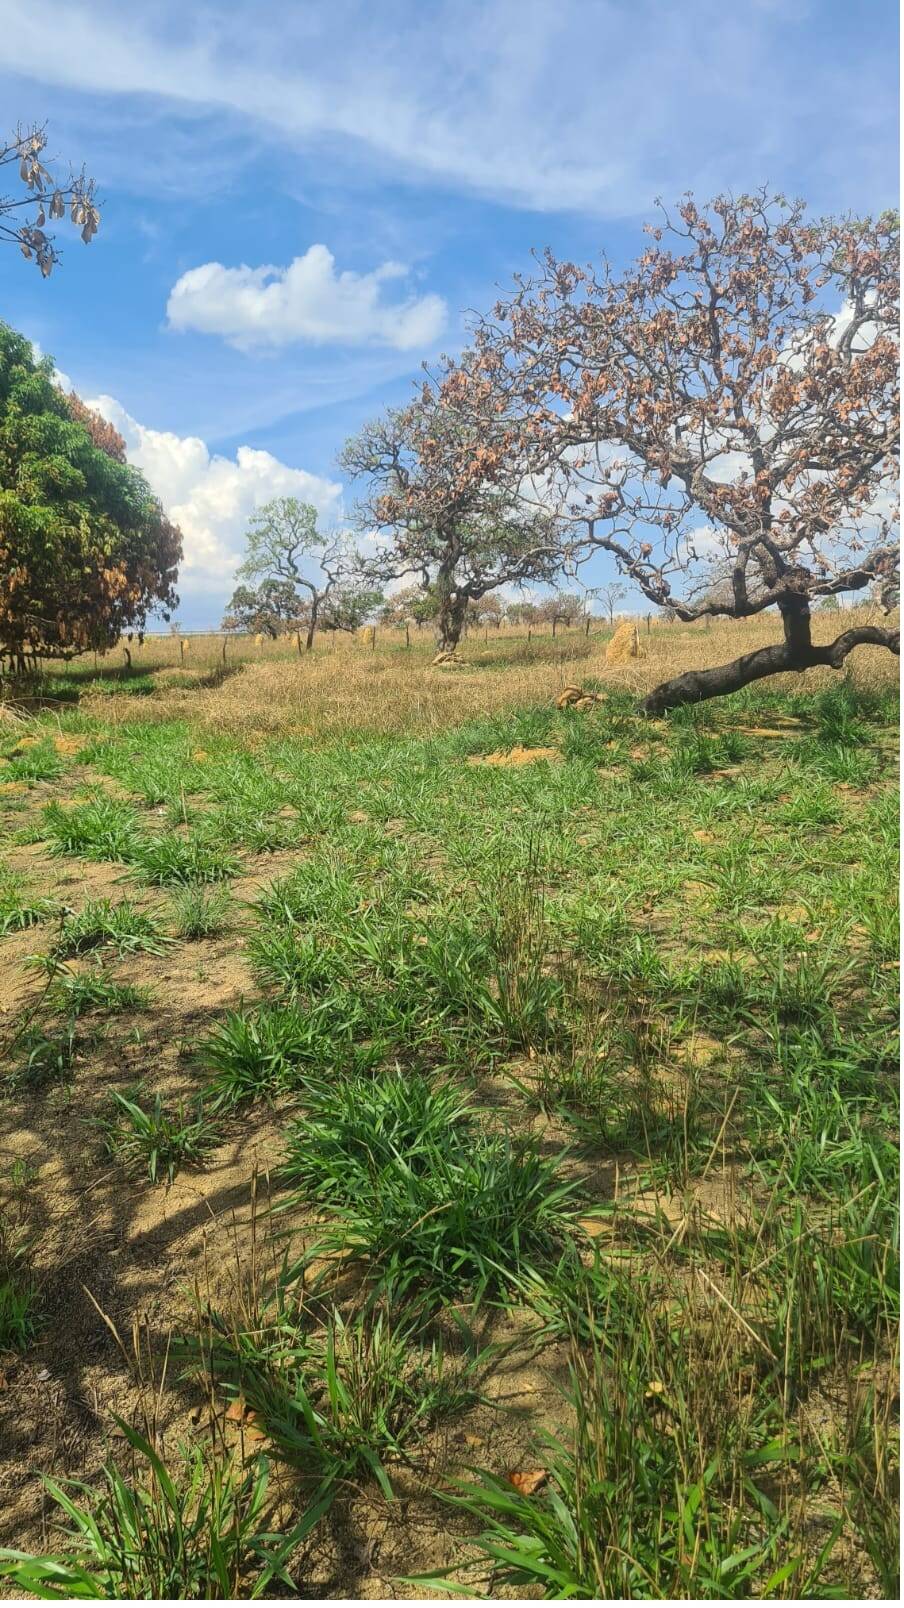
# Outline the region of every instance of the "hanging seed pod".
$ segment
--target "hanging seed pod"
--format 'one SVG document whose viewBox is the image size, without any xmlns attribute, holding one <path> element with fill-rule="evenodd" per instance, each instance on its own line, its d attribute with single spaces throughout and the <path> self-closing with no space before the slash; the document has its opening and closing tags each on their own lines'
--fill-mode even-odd
<svg viewBox="0 0 904 1608">
<path fill-rule="evenodd" d="M 62 193 L 57 189 L 54 193 L 51 201 L 50 210 L 50 216 L 54 219 L 62 218 L 64 215 L 64 203 Z"/>
<path fill-rule="evenodd" d="M 26 183 L 28 182 L 29 170 L 29 166 L 27 157 L 23 156 L 20 162 L 20 167 L 19 171 L 21 180 Z"/>
<path fill-rule="evenodd" d="M 43 227 L 46 221 L 46 216 L 44 208 L 42 203 L 39 207 L 36 219 L 36 223 L 39 227 Z"/>
<path fill-rule="evenodd" d="M 30 247 L 23 241 L 20 246 L 21 251 L 26 260 L 31 260 L 33 255 Z"/>
</svg>

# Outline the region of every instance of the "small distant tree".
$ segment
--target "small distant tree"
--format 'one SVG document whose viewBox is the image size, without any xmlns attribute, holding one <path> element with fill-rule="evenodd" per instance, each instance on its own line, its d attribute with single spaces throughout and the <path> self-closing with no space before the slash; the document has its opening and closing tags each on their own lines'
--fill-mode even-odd
<svg viewBox="0 0 904 1608">
<path fill-rule="evenodd" d="M 384 624 L 397 627 L 412 623 L 420 630 L 435 617 L 437 605 L 435 596 L 431 588 L 415 584 L 399 588 L 385 598 L 380 611 L 380 618 Z"/>
<path fill-rule="evenodd" d="M 126 463 L 123 439 L 77 399 L 67 398 L 53 382 L 53 363 L 48 357 L 36 360 L 31 342 L 0 323 L 0 655 L 21 671 L 28 661 L 50 656 L 69 658 L 90 649 L 104 653 L 129 631 L 143 632 L 148 613 L 161 612 L 166 620 L 177 601 L 175 586 L 182 549 L 181 533 L 169 520 L 141 474 Z"/>
<path fill-rule="evenodd" d="M 469 625 L 485 628 L 491 626 L 498 630 L 501 626 L 506 614 L 506 602 L 495 594 L 489 594 L 483 598 L 469 603 L 466 618 Z"/>
<path fill-rule="evenodd" d="M 305 648 L 311 649 L 324 606 L 334 591 L 348 582 L 352 574 L 354 559 L 347 540 L 341 534 L 322 534 L 317 527 L 317 512 L 314 506 L 290 497 L 271 500 L 251 516 L 246 535 L 246 556 L 236 573 L 236 580 L 257 583 L 258 590 L 266 582 L 289 589 L 279 596 L 295 598 L 294 608 L 306 616 Z"/>
<path fill-rule="evenodd" d="M 610 626 L 614 624 L 615 613 L 618 603 L 624 600 L 627 595 L 627 588 L 619 582 L 609 582 L 595 589 L 595 595 L 599 597 L 605 607 Z"/>
<path fill-rule="evenodd" d="M 506 619 L 511 623 L 517 625 L 532 625 L 540 623 L 541 617 L 541 609 L 535 602 L 527 600 L 518 600 L 507 605 L 506 612 Z"/>
<path fill-rule="evenodd" d="M 584 599 L 575 593 L 555 592 L 550 597 L 543 599 L 537 607 L 536 619 L 541 622 L 551 624 L 554 634 L 559 623 L 569 626 L 584 615 Z"/>
<path fill-rule="evenodd" d="M 469 607 L 503 586 L 532 581 L 551 581 L 561 569 L 563 558 L 558 523 L 550 512 L 536 509 L 495 480 L 501 447 L 470 427 L 445 387 L 443 401 L 429 381 L 409 407 L 387 412 L 345 445 L 341 465 L 365 485 L 358 516 L 362 532 L 380 532 L 380 546 L 364 565 L 368 577 L 380 584 L 415 574 L 436 599 L 436 641 L 440 651 L 456 651 Z"/>
<path fill-rule="evenodd" d="M 372 622 L 384 603 L 383 593 L 378 590 L 369 587 L 357 578 L 352 577 L 337 585 L 324 601 L 321 612 L 321 629 L 353 634 L 366 624 Z"/>
<path fill-rule="evenodd" d="M 900 554 L 895 516 L 899 435 L 899 226 L 897 216 L 807 220 L 803 203 L 759 193 L 697 207 L 690 196 L 651 229 L 652 244 L 625 273 L 581 267 L 547 256 L 535 281 L 523 281 L 477 330 L 476 350 L 448 373 L 445 384 L 475 437 L 499 440 L 504 422 L 509 447 L 493 471 L 521 484 L 531 473 L 584 530 L 585 551 L 605 550 L 650 603 L 688 621 L 716 616 L 743 619 L 776 609 L 783 639 L 721 666 L 682 673 L 651 691 L 642 707 L 649 713 L 731 692 L 763 676 L 821 665 L 838 668 L 860 643 L 899 651 L 898 628 L 866 624 L 847 629 L 826 646 L 812 642 L 809 610 L 824 597 L 874 588 L 886 608 L 897 597 Z"/>
<path fill-rule="evenodd" d="M 92 241 L 100 225 L 100 213 L 95 194 L 95 182 L 82 173 L 71 172 L 65 182 L 56 181 L 42 160 L 47 144 L 46 127 L 35 125 L 20 127 L 0 148 L 0 168 L 17 169 L 22 193 L 10 195 L 0 194 L 0 240 L 17 244 L 26 260 L 35 262 L 45 279 L 59 259 L 53 236 L 46 231 L 46 224 L 68 216 L 87 245 Z"/>
<path fill-rule="evenodd" d="M 292 582 L 266 578 L 256 589 L 243 584 L 236 588 L 228 604 L 222 621 L 221 630 L 264 634 L 275 640 L 289 630 L 296 630 L 306 623 L 309 611 L 304 608 Z"/>
</svg>

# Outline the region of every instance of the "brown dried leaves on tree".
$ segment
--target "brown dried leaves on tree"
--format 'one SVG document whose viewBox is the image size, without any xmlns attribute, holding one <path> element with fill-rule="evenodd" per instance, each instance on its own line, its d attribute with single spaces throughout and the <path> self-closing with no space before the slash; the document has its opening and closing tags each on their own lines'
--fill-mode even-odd
<svg viewBox="0 0 904 1608">
<path fill-rule="evenodd" d="M 66 183 L 56 180 L 43 160 L 47 144 L 46 128 L 32 124 L 27 129 L 20 126 L 0 149 L 0 167 L 16 171 L 23 193 L 16 195 L 0 195 L 0 239 L 17 244 L 26 260 L 35 262 L 44 278 L 48 277 L 59 258 L 53 235 L 48 232 L 48 224 L 68 218 L 86 245 L 92 241 L 100 226 L 100 211 L 95 192 L 95 182 L 83 172 L 71 172 Z"/>
<path fill-rule="evenodd" d="M 810 600 L 868 588 L 886 609 L 898 601 L 899 550 L 894 503 L 898 449 L 898 218 L 807 220 L 803 204 L 759 194 L 698 207 L 690 197 L 651 230 L 651 245 L 626 273 L 580 267 L 545 256 L 535 279 L 523 281 L 477 328 L 475 350 L 445 371 L 441 394 L 519 486 L 533 483 L 571 524 L 573 543 L 586 553 L 603 548 L 650 602 L 687 621 L 711 614 L 743 618 L 775 605 L 783 620 L 784 642 L 729 666 L 680 679 L 651 695 L 650 708 L 711 696 L 777 670 L 840 663 L 858 642 L 898 649 L 898 631 L 869 625 L 844 633 L 826 649 L 811 643 Z"/>
</svg>

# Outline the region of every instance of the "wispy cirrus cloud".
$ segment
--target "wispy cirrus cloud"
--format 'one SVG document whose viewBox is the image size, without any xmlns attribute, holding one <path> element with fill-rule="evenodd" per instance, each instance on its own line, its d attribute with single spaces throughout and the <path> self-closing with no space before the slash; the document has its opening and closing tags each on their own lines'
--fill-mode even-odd
<svg viewBox="0 0 904 1608">
<path fill-rule="evenodd" d="M 446 303 L 435 293 L 394 299 L 385 293 L 390 286 L 409 277 L 406 266 L 388 261 L 370 272 L 337 271 L 335 259 L 325 245 L 315 244 L 284 268 L 269 266 L 229 268 L 218 262 L 209 262 L 185 272 L 172 287 L 166 309 L 171 328 L 219 335 L 239 347 L 282 346 L 297 342 L 385 345 L 403 351 L 428 349 L 440 335 L 446 323 Z"/>
<path fill-rule="evenodd" d="M 722 0 L 695 0 L 689 11 L 666 0 L 559 0 L 440 0 L 428 9 L 398 0 L 367 8 L 357 0 L 334 0 L 329 7 L 261 8 L 246 0 L 220 1 L 188 13 L 173 0 L 127 11 L 111 0 L 1 0 L 6 68 L 97 97 L 154 99 L 203 114 L 213 109 L 239 120 L 251 145 L 263 134 L 321 160 L 375 163 L 384 171 L 458 188 L 522 207 L 627 215 L 646 208 L 656 193 L 675 196 L 691 185 L 701 193 L 762 182 L 795 185 L 804 166 L 816 204 L 873 206 L 894 196 L 895 83 L 881 29 L 820 25 L 820 9 L 805 0 L 749 0 L 727 7 Z M 232 146 L 240 161 L 243 139 Z"/>
</svg>

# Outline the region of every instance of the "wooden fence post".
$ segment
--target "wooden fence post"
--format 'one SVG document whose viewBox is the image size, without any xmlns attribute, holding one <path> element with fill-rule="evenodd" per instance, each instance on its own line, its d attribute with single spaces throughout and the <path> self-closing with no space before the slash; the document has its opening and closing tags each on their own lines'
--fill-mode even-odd
<svg viewBox="0 0 904 1608">
<path fill-rule="evenodd" d="M 222 661 L 224 665 L 226 664 L 227 652 L 227 639 L 224 634 L 222 641 Z"/>
<path fill-rule="evenodd" d="M 410 647 L 410 630 L 408 622 L 406 620 L 405 625 L 405 641 L 406 649 Z"/>
<path fill-rule="evenodd" d="M 647 631 L 648 637 L 651 633 L 651 615 L 648 613 L 646 617 Z"/>
</svg>

